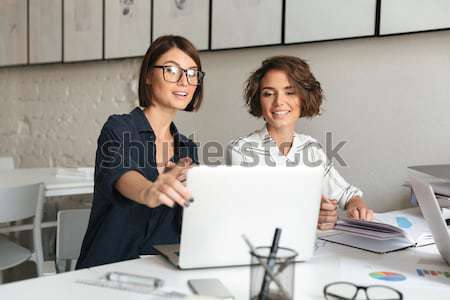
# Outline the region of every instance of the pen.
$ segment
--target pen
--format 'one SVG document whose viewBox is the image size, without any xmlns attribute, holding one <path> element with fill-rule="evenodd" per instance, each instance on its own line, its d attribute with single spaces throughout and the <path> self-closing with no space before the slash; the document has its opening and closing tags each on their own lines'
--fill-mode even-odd
<svg viewBox="0 0 450 300">
<path fill-rule="evenodd" d="M 251 253 L 254 254 L 254 255 L 260 264 L 264 269 L 267 273 L 268 275 L 275 283 L 286 298 L 289 298 L 289 295 L 287 291 L 286 291 L 281 283 L 276 277 L 271 270 L 270 271 L 267 265 L 260 257 L 256 255 L 256 250 L 248 238 L 244 235 L 242 235 L 242 237 L 247 244 L 250 249 Z"/>
<path fill-rule="evenodd" d="M 269 270 L 272 271 L 275 263 L 276 263 L 276 254 L 278 250 L 280 236 L 281 234 L 281 230 L 280 228 L 276 228 L 274 235 L 273 240 L 270 251 L 269 257 L 267 261 L 267 265 Z M 267 271 L 265 271 L 262 284 L 261 289 L 259 296 L 259 300 L 264 300 L 270 283 L 269 278 Z"/>
<path fill-rule="evenodd" d="M 125 284 L 138 285 L 153 288 L 158 288 L 164 285 L 164 281 L 160 279 L 155 277 L 143 276 L 125 273 L 119 272 L 108 272 L 105 276 L 105 278 L 109 281 L 117 282 L 118 283 Z"/>
</svg>

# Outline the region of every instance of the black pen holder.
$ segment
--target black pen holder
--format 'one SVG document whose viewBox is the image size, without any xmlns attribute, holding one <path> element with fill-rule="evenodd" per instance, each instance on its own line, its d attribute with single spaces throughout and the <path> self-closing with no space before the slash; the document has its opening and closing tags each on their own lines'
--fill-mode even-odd
<svg viewBox="0 0 450 300">
<path fill-rule="evenodd" d="M 295 259 L 297 255 L 297 252 L 288 248 L 279 247 L 275 257 L 270 257 L 270 247 L 257 247 L 254 252 L 250 252 L 251 256 L 250 285 L 250 300 L 284 300 L 293 299 L 294 295 L 295 267 Z"/>
</svg>

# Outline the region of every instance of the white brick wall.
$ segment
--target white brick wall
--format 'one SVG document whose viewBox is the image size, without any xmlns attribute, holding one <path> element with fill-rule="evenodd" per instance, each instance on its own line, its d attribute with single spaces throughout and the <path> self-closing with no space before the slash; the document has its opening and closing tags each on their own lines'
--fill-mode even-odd
<svg viewBox="0 0 450 300">
<path fill-rule="evenodd" d="M 129 111 L 137 102 L 137 80 L 139 66 L 141 59 L 128 59 L 119 61 L 110 61 L 70 64 L 61 64 L 6 68 L 0 68 L 0 155 L 11 155 L 15 157 L 17 167 L 68 166 L 76 166 L 93 165 L 95 156 L 96 142 L 99 131 L 108 116 L 113 113 L 123 113 Z"/>
</svg>

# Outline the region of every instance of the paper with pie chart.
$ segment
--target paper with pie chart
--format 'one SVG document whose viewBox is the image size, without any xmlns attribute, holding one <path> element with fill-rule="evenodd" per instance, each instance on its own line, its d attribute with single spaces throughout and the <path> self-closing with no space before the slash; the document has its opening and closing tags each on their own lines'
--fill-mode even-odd
<svg viewBox="0 0 450 300">
<path fill-rule="evenodd" d="M 362 285 L 387 285 L 400 288 L 404 285 L 408 285 L 446 287 L 450 286 L 450 267 L 443 262 L 440 264 L 421 264 L 413 254 L 409 255 L 403 255 L 404 259 L 400 259 L 398 256 L 384 257 L 377 261 L 367 261 L 363 259 L 356 259 L 348 257 L 342 258 L 339 261 L 341 280 L 353 282 Z"/>
</svg>

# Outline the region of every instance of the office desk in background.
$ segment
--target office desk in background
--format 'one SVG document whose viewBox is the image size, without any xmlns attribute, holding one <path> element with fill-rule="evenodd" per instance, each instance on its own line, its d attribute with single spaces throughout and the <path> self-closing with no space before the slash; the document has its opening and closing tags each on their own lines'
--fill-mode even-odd
<svg viewBox="0 0 450 300">
<path fill-rule="evenodd" d="M 25 168 L 21 169 L 17 169 L 4 171 L 0 171 L 0 187 L 7 187 L 43 182 L 45 187 L 45 197 L 68 196 L 86 194 L 92 194 L 93 192 L 94 182 L 92 178 L 84 178 L 81 176 L 68 176 L 64 177 L 57 176 L 57 172 L 58 168 Z M 74 168 L 72 169 L 63 169 L 66 170 L 77 170 Z"/>
<path fill-rule="evenodd" d="M 44 183 L 46 198 L 52 197 L 80 195 L 93 193 L 94 183 L 93 177 L 91 178 L 80 176 L 57 176 L 58 168 L 21 168 L 17 169 L 0 171 L 0 187 L 12 187 L 26 184 L 30 184 L 42 182 Z M 52 227 L 56 227 L 56 221 L 52 222 L 46 222 L 42 223 L 42 228 Z M 25 225 L 18 225 L 23 230 L 27 230 L 32 228 L 32 225 L 29 224 Z M 77 169 L 73 168 L 69 169 L 63 168 L 69 174 L 71 170 L 76 171 Z M 2 233 L 1 228 L 0 233 Z"/>
<path fill-rule="evenodd" d="M 419 277 L 416 272 L 416 268 L 450 268 L 444 264 L 434 245 L 406 250 L 383 255 L 375 254 L 335 244 L 318 241 L 316 254 L 310 261 L 296 264 L 295 285 L 295 299 L 323 299 L 323 286 L 331 282 L 345 280 L 363 284 L 369 277 L 368 272 L 384 272 L 393 271 L 398 272 L 406 276 L 406 280 L 401 282 L 393 282 L 376 280 L 376 284 L 385 284 L 399 289 L 404 295 L 404 299 L 412 300 L 417 299 L 437 300 L 450 299 L 450 278 L 440 277 L 441 281 L 437 281 L 431 276 Z M 237 300 L 248 299 L 249 293 L 250 267 L 234 267 L 194 270 L 178 270 L 160 256 L 149 256 L 143 258 L 56 275 L 7 284 L 0 286 L 0 297 L 5 299 L 38 300 L 58 300 L 62 298 L 66 300 L 93 299 L 99 300 L 132 299 L 162 299 L 136 293 L 80 284 L 76 280 L 95 280 L 110 271 L 116 271 L 162 278 L 165 282 L 164 291 L 174 291 L 191 294 L 187 284 L 187 279 L 204 278 L 217 278 L 227 287 Z M 431 266 L 417 266 L 417 262 L 431 263 Z"/>
</svg>

